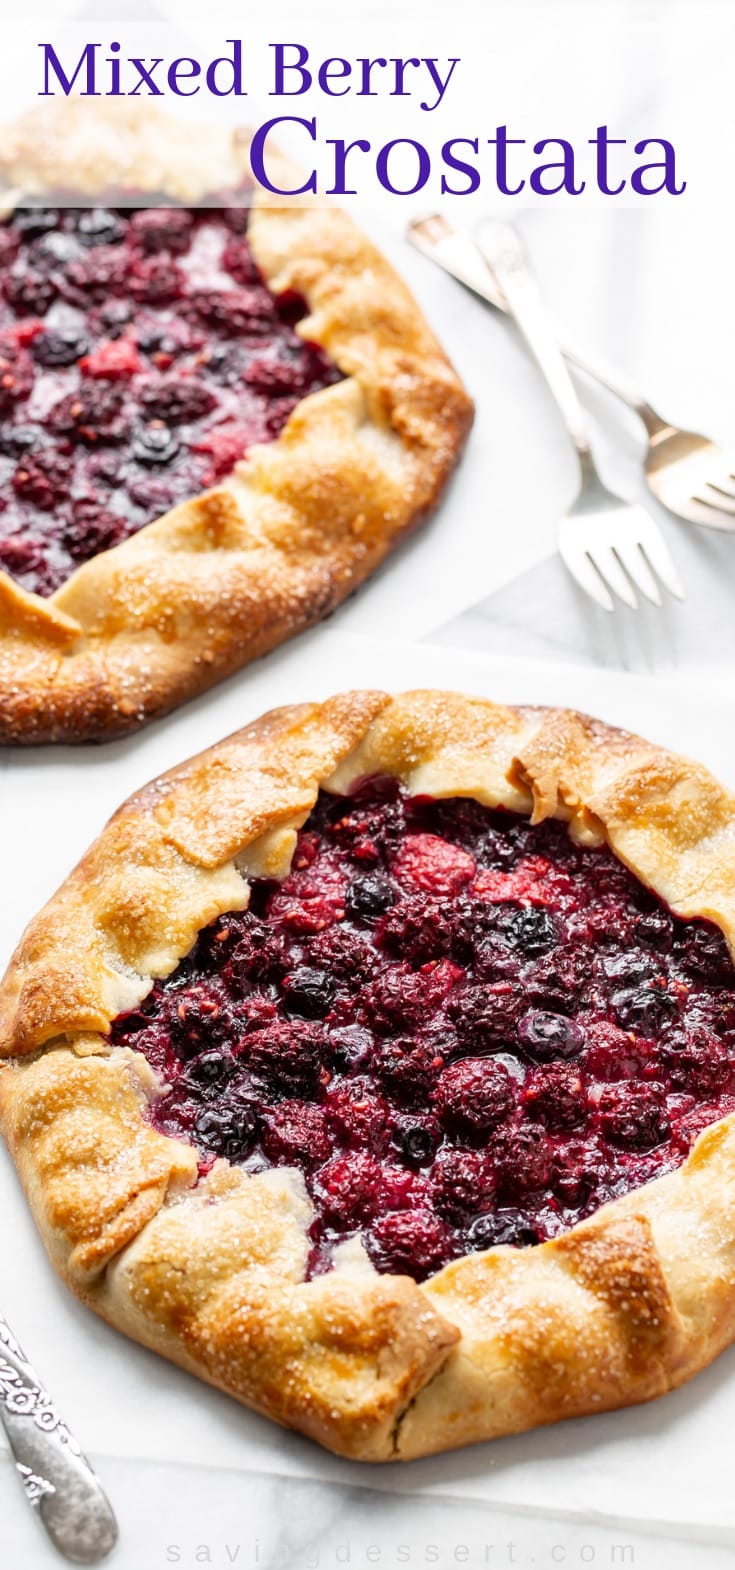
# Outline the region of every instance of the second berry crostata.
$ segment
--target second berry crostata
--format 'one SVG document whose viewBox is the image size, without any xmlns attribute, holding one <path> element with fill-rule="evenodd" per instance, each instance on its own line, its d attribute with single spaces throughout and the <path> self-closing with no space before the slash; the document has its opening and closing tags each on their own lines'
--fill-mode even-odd
<svg viewBox="0 0 735 1570">
<path fill-rule="evenodd" d="M 735 1338 L 735 798 L 696 763 L 574 712 L 504 707 L 447 693 L 356 693 L 272 713 L 144 789 L 123 806 L 22 939 L 0 986 L 0 1121 L 52 1259 L 73 1290 L 105 1319 L 251 1406 L 345 1454 L 367 1460 L 403 1459 L 660 1396 L 701 1369 Z"/>
<path fill-rule="evenodd" d="M 463 448 L 472 415 L 470 400 L 408 291 L 365 235 L 338 208 L 275 197 L 253 182 L 247 134 L 224 127 L 182 126 L 143 101 L 69 98 L 36 109 L 0 140 L 0 744 L 109 739 L 160 715 L 330 613 L 367 578 L 396 544 L 435 509 Z M 287 171 L 280 184 L 287 190 L 302 183 Z"/>
<path fill-rule="evenodd" d="M 391 779 L 374 779 L 349 798 L 323 796 L 300 834 L 291 871 L 283 883 L 255 882 L 248 912 L 219 918 L 169 980 L 156 986 L 141 1011 L 117 1020 L 112 1040 L 143 1052 L 167 1090 L 151 1104 L 153 1125 L 196 1144 L 203 1173 L 219 1155 L 253 1172 L 273 1163 L 301 1169 L 314 1206 L 309 1271 L 329 1269 L 336 1245 L 359 1230 L 376 1269 L 424 1278 L 454 1257 L 501 1243 L 522 1247 L 556 1236 L 604 1203 L 678 1166 L 705 1125 L 735 1110 L 735 971 L 722 934 L 706 923 L 679 921 L 606 850 L 575 847 L 564 825 L 550 821 L 538 827 L 470 801 L 411 798 Z"/>
</svg>

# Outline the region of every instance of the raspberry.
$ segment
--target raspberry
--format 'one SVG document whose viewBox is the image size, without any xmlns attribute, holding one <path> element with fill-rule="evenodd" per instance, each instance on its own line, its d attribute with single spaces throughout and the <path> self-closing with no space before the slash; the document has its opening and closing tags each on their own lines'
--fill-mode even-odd
<svg viewBox="0 0 735 1570">
<path fill-rule="evenodd" d="M 458 947 L 467 959 L 467 946 L 456 943 L 457 935 L 451 912 L 426 896 L 418 895 L 408 901 L 403 901 L 386 915 L 379 928 L 378 941 L 382 947 L 418 966 L 426 962 L 455 952 Z M 373 882 L 366 879 L 355 882 Z"/>
<path fill-rule="evenodd" d="M 356 1077 L 330 1088 L 326 1097 L 326 1114 L 329 1126 L 342 1143 L 356 1149 L 366 1149 L 378 1154 L 384 1146 L 388 1117 L 388 1105 L 383 1096 L 375 1090 L 371 1081 L 363 1077 Z"/>
<path fill-rule="evenodd" d="M 375 1069 L 381 1082 L 388 1091 L 402 1106 L 415 1107 L 425 1105 L 436 1081 L 437 1075 L 442 1066 L 442 1058 L 431 1040 L 394 1038 L 381 1044 L 375 1059 Z"/>
<path fill-rule="evenodd" d="M 16 576 L 22 576 L 39 568 L 43 561 L 42 547 L 38 542 L 19 534 L 0 540 L 0 567 L 10 574 Z"/>
<path fill-rule="evenodd" d="M 380 1201 L 381 1185 L 381 1169 L 375 1158 L 365 1152 L 335 1155 L 319 1170 L 315 1183 L 315 1191 L 327 1222 L 340 1229 L 354 1228 L 367 1221 L 376 1213 Z"/>
<path fill-rule="evenodd" d="M 141 363 L 136 346 L 130 339 L 121 338 L 100 342 L 92 352 L 80 360 L 80 370 L 84 375 L 94 378 L 112 380 L 126 379 L 136 374 L 141 368 Z"/>
<path fill-rule="evenodd" d="M 398 1274 L 409 1274 L 419 1281 L 439 1269 L 450 1255 L 453 1241 L 448 1228 L 430 1210 L 418 1209 L 413 1211 L 390 1213 L 378 1218 L 371 1227 L 366 1239 L 367 1250 L 378 1271 Z"/>
<path fill-rule="evenodd" d="M 75 561 L 85 561 L 119 543 L 126 536 L 125 521 L 118 515 L 114 514 L 92 498 L 79 498 L 71 503 L 71 517 L 63 532 L 62 538 L 64 544 Z"/>
<path fill-rule="evenodd" d="M 12 411 L 13 404 L 29 394 L 33 386 L 34 377 L 32 364 L 28 354 L 6 339 L 0 339 L 0 415 L 6 415 Z"/>
<path fill-rule="evenodd" d="M 499 1129 L 493 1138 L 492 1161 L 500 1195 L 511 1200 L 523 1198 L 546 1188 L 551 1178 L 553 1159 L 553 1146 L 546 1132 L 537 1123 L 522 1123 L 521 1125 Z"/>
<path fill-rule="evenodd" d="M 202 291 L 192 296 L 192 303 L 203 320 L 215 328 L 230 333 L 265 333 L 269 329 L 273 316 L 273 308 L 270 297 L 265 288 L 253 287 L 218 291 Z"/>
<path fill-rule="evenodd" d="M 221 265 L 224 270 L 230 273 L 237 283 L 245 285 L 259 284 L 261 280 L 259 270 L 253 259 L 247 240 L 243 237 L 238 236 L 229 239 L 223 250 L 221 258 Z"/>
<path fill-rule="evenodd" d="M 233 469 L 236 463 L 242 460 L 252 442 L 252 431 L 249 426 L 232 422 L 227 422 L 213 427 L 201 435 L 192 445 L 192 450 L 211 458 L 215 481 Z"/>
<path fill-rule="evenodd" d="M 119 440 L 125 433 L 125 425 L 121 415 L 123 396 L 118 388 L 99 389 L 85 386 L 57 401 L 49 410 L 46 419 L 48 429 L 55 434 L 62 435 L 86 445 L 95 445 L 98 441 Z"/>
<path fill-rule="evenodd" d="M 180 1057 L 185 1059 L 210 1046 L 222 1044 L 231 1032 L 230 1020 L 222 998 L 216 991 L 198 985 L 178 995 L 173 994 L 170 1000 L 169 1029 L 172 1041 Z"/>
<path fill-rule="evenodd" d="M 587 1045 L 585 1052 L 585 1068 L 598 1079 L 609 1081 L 633 1078 L 640 1073 L 642 1064 L 646 1061 L 648 1049 L 611 1022 L 601 1021 L 589 1024 L 586 1031 Z"/>
<path fill-rule="evenodd" d="M 434 895 L 455 895 L 474 878 L 475 864 L 471 856 L 460 848 L 434 835 L 428 834 L 411 834 L 404 842 L 396 858 L 393 870 L 400 880 Z"/>
<path fill-rule="evenodd" d="M 149 255 L 164 251 L 172 255 L 181 255 L 187 251 L 191 243 L 193 224 L 192 215 L 184 209 L 174 208 L 142 209 L 131 216 L 131 230 L 144 252 Z"/>
<path fill-rule="evenodd" d="M 422 974 L 413 972 L 407 964 L 395 964 L 378 976 L 362 993 L 362 1015 L 366 1023 L 380 1034 L 389 1035 L 396 1031 L 416 1028 L 429 1010 L 426 983 Z"/>
<path fill-rule="evenodd" d="M 123 292 L 126 281 L 126 255 L 122 248 L 106 249 L 103 245 L 92 249 L 83 257 L 71 263 L 66 270 L 63 281 L 63 292 L 75 303 L 86 306 L 92 303 L 103 304 L 109 295 Z"/>
<path fill-rule="evenodd" d="M 243 920 L 241 932 L 229 959 L 229 973 L 236 990 L 240 990 L 252 983 L 278 979 L 286 966 L 285 946 L 281 937 L 266 923 L 248 913 Z"/>
<path fill-rule="evenodd" d="M 586 1119 L 587 1103 L 584 1084 L 578 1069 L 568 1064 L 553 1063 L 533 1071 L 526 1080 L 522 1096 L 522 1104 L 525 1111 L 531 1118 L 541 1120 L 550 1130 L 557 1131 L 573 1128 Z"/>
<path fill-rule="evenodd" d="M 312 1094 L 319 1085 L 322 1075 L 322 1061 L 326 1051 L 326 1045 L 319 1027 L 304 1023 L 298 1026 L 279 1021 L 256 1031 L 246 1037 L 247 1061 L 249 1067 L 277 1089 L 293 1094 Z"/>
<path fill-rule="evenodd" d="M 331 1147 L 322 1109 L 312 1103 L 296 1099 L 282 1102 L 266 1114 L 263 1138 L 263 1148 L 269 1159 L 277 1163 L 295 1164 L 307 1169 L 321 1164 L 328 1159 Z"/>
<path fill-rule="evenodd" d="M 434 1096 L 434 1101 L 440 1121 L 448 1130 L 471 1135 L 489 1133 L 510 1116 L 515 1104 L 514 1085 L 506 1068 L 493 1059 L 463 1059 L 446 1067 L 440 1076 Z"/>
<path fill-rule="evenodd" d="M 366 980 L 374 969 L 376 958 L 374 950 L 362 936 L 337 923 L 325 931 L 317 934 L 308 940 L 308 950 L 309 960 L 336 980 L 344 983 L 359 978 Z"/>
<path fill-rule="evenodd" d="M 54 450 L 41 451 L 34 456 L 21 459 L 12 477 L 12 486 L 18 496 L 25 502 L 47 511 L 53 510 L 64 499 L 72 471 L 71 461 Z"/>
<path fill-rule="evenodd" d="M 129 272 L 128 286 L 134 298 L 141 303 L 155 305 L 167 304 L 181 298 L 185 291 L 186 280 L 184 274 L 175 262 L 165 255 L 161 255 L 134 262 Z"/>
<path fill-rule="evenodd" d="M 598 1107 L 599 1123 L 604 1136 L 614 1144 L 630 1150 L 644 1150 L 656 1145 L 667 1137 L 670 1127 L 664 1104 L 664 1094 L 662 1085 L 621 1083 L 605 1086 L 599 1098 Z"/>
<path fill-rule="evenodd" d="M 23 269 L 13 270 L 4 277 L 3 284 L 3 291 L 8 302 L 17 314 L 44 317 L 57 294 L 57 286 L 51 278 Z"/>
<path fill-rule="evenodd" d="M 208 388 L 191 378 L 178 378 L 162 378 L 143 387 L 140 392 L 140 403 L 148 418 L 161 420 L 169 426 L 194 422 L 210 412 L 217 405 L 217 399 Z"/>
<path fill-rule="evenodd" d="M 578 1002 L 580 993 L 590 977 L 590 953 L 577 945 L 564 948 L 558 948 L 536 960 L 525 974 L 525 987 L 529 1000 L 548 1010 L 557 1010 L 563 1013 L 572 1012 Z"/>
<path fill-rule="evenodd" d="M 430 1174 L 434 1205 L 439 1214 L 452 1223 L 460 1225 L 470 1216 L 485 1208 L 491 1203 L 495 1188 L 494 1175 L 485 1155 L 479 1152 L 446 1147 L 438 1153 Z"/>
<path fill-rule="evenodd" d="M 449 1014 L 455 1025 L 460 1041 L 466 1049 L 474 1051 L 491 1050 L 516 1038 L 519 1018 L 523 1005 L 523 994 L 520 985 L 511 981 L 503 981 L 487 986 L 471 985 L 462 990 L 449 1002 Z"/>
<path fill-rule="evenodd" d="M 658 1048 L 657 1056 L 664 1078 L 674 1089 L 690 1092 L 700 1098 L 708 1098 L 721 1093 L 732 1081 L 733 1069 L 725 1049 L 715 1035 L 703 1028 L 691 1030 L 672 1030 Z"/>
</svg>

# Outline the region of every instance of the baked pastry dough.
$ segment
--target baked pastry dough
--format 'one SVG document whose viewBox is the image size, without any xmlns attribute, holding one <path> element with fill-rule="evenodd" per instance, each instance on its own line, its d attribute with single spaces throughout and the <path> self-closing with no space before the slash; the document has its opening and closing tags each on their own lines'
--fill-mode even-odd
<svg viewBox="0 0 735 1570">
<path fill-rule="evenodd" d="M 182 301 L 200 329 L 206 323 L 220 350 L 246 336 L 263 332 L 264 283 L 278 299 L 303 302 L 298 337 L 315 349 L 295 398 L 286 401 L 267 364 L 258 385 L 274 393 L 278 420 L 252 423 L 252 362 L 246 370 L 244 421 L 255 443 L 241 462 L 244 434 L 228 457 L 218 436 L 238 437 L 238 381 L 231 368 L 198 386 L 196 351 L 184 383 L 200 397 L 188 411 L 221 423 L 190 440 L 198 461 L 183 471 L 173 507 L 158 476 L 186 433 L 187 410 L 172 406 L 182 391 L 178 342 L 164 391 L 171 429 L 161 417 L 161 388 L 143 388 L 153 419 L 136 437 L 134 415 L 119 407 L 124 387 L 156 372 L 156 347 L 140 356 L 135 316 L 122 326 L 126 297 L 144 315 L 179 285 L 179 237 L 132 224 L 145 256 L 137 271 L 115 247 L 115 210 L 104 215 L 111 231 L 43 233 L 43 218 L 24 226 L 35 271 L 30 279 L 3 247 L 7 301 L 0 300 L 0 409 L 29 390 L 36 357 L 58 377 L 68 366 L 74 389 L 49 411 L 62 451 L 39 444 L 33 411 L 11 429 L 1 452 L 17 461 L 9 492 L 13 508 L 32 503 L 43 543 L 50 527 L 60 533 L 72 507 L 71 575 L 62 583 L 58 562 L 38 572 L 38 552 L 13 514 L 5 558 L 0 547 L 0 741 L 18 743 L 104 739 L 127 732 L 191 697 L 331 612 L 436 505 L 461 452 L 471 419 L 471 403 L 410 294 L 368 239 L 337 208 L 282 199 L 254 189 L 246 242 L 259 270 L 222 312 L 219 274 L 213 300 Z M 248 176 L 247 137 L 220 129 L 187 134 L 163 113 L 136 101 L 68 99 L 37 110 L 4 133 L 0 155 L 0 183 L 11 228 L 25 198 L 70 191 L 112 202 L 142 193 L 187 204 L 201 223 L 200 204 L 242 187 Z M 96 338 L 94 352 L 81 359 L 52 312 L 83 303 Z M 134 484 L 127 484 L 136 531 L 116 545 L 121 517 L 120 446 L 132 440 Z M 211 389 L 223 393 L 225 414 L 206 415 Z M 67 498 L 72 460 L 76 465 L 72 503 Z M 80 527 L 92 547 L 78 552 Z M 112 513 L 99 507 L 112 488 Z M 119 435 L 133 421 L 133 437 Z"/>
<path fill-rule="evenodd" d="M 734 798 L 699 765 L 572 711 L 505 707 L 448 693 L 414 692 L 396 698 L 367 690 L 272 713 L 151 784 L 126 803 L 21 940 L 0 989 L 0 1120 L 53 1264 L 79 1297 L 107 1320 L 260 1411 L 349 1457 L 401 1460 L 570 1417 L 647 1400 L 681 1384 L 735 1337 L 735 1110 L 729 1054 L 735 1037 L 732 949 L 735 938 Z M 350 1017 L 317 996 L 330 962 L 335 970 L 355 947 L 366 967 L 371 943 L 398 942 L 399 1004 L 379 971 L 383 1010 L 399 1007 L 420 991 L 466 987 L 463 968 L 447 957 L 424 964 L 416 942 L 427 907 L 431 936 L 465 913 L 477 924 L 491 906 L 491 919 L 472 963 L 481 977 L 500 965 L 507 1006 L 502 1030 L 533 1066 L 502 1134 L 515 1090 L 492 1041 L 480 1055 L 495 1099 L 491 1108 L 456 1082 L 464 1048 L 448 1069 L 432 1058 L 430 1109 L 415 1116 L 429 1131 L 434 1119 L 481 1166 L 541 1114 L 539 1139 L 568 1152 L 570 1052 L 586 1084 L 587 1153 L 597 1149 L 602 1180 L 618 1194 L 571 1225 L 567 1198 L 526 1213 L 546 1240 L 531 1246 L 462 1247 L 463 1232 L 423 1213 L 421 1239 L 447 1239 L 444 1267 L 399 1274 L 385 1266 L 395 1227 L 353 1228 L 314 1264 L 315 1218 L 327 1180 L 303 1181 L 309 1160 L 283 1161 L 290 1130 L 265 1137 L 271 1161 L 214 1159 L 207 1129 L 218 1129 L 211 1046 L 231 1050 L 217 1024 L 217 975 L 197 1017 L 194 996 L 207 966 L 183 957 L 231 945 L 237 923 L 307 945 L 306 975 L 250 937 L 249 976 L 282 964 L 277 989 L 247 984 L 246 1050 L 275 1053 L 276 1103 L 303 1106 L 334 1095 L 323 1067 L 304 1090 L 313 1041 Z M 518 975 L 529 997 L 563 982 L 552 1011 L 564 1062 L 548 1066 L 548 1006 L 516 1029 L 509 1006 Z M 583 1013 L 564 994 L 563 959 L 582 943 L 596 978 Z M 185 1124 L 186 1100 L 161 1082 L 183 1063 L 197 1117 L 196 1084 L 206 1084 L 207 1123 Z M 157 1010 L 178 1032 L 166 1076 L 150 1043 Z M 410 1016 L 390 1016 L 375 1049 L 383 1071 Z M 556 921 L 566 932 L 558 975 L 542 955 Z M 393 928 L 384 928 L 387 878 L 394 890 Z M 618 901 L 621 941 L 605 947 Z M 291 1037 L 282 1009 L 301 1019 L 302 1036 Z M 476 1029 L 464 1004 L 450 1016 Z M 617 1026 L 605 1014 L 610 986 Z M 356 1052 L 354 1027 L 339 1037 Z M 346 893 L 341 870 L 358 870 Z"/>
</svg>

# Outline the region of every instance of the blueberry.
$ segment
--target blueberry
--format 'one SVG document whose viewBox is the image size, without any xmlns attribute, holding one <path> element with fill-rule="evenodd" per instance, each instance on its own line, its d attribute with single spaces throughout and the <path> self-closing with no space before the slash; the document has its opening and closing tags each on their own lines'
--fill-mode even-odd
<svg viewBox="0 0 735 1570">
<path fill-rule="evenodd" d="M 79 253 L 79 245 L 74 236 L 59 230 L 48 233 L 39 238 L 32 247 L 33 260 L 36 265 L 47 269 L 63 266 L 74 259 Z"/>
<path fill-rule="evenodd" d="M 430 1159 L 436 1149 L 438 1133 L 427 1124 L 406 1120 L 396 1125 L 392 1132 L 391 1143 L 409 1167 L 420 1167 Z"/>
<path fill-rule="evenodd" d="M 225 1081 L 234 1067 L 234 1058 L 228 1051 L 214 1048 L 207 1050 L 197 1055 L 189 1064 L 187 1070 L 187 1078 L 201 1084 L 212 1084 Z"/>
<path fill-rule="evenodd" d="M 31 423 L 0 427 L 0 454 L 11 457 L 18 457 L 27 452 L 37 449 L 44 444 L 45 436 L 42 428 Z"/>
<path fill-rule="evenodd" d="M 372 1037 L 368 1031 L 357 1025 L 350 1025 L 329 1030 L 329 1048 L 332 1067 L 336 1070 L 348 1070 L 364 1062 L 372 1048 Z"/>
<path fill-rule="evenodd" d="M 283 989 L 284 1005 L 287 1013 L 309 1019 L 321 1019 L 328 1013 L 334 996 L 334 984 L 327 972 L 308 966 L 296 967 L 284 980 Z"/>
<path fill-rule="evenodd" d="M 206 1150 L 234 1161 L 242 1158 L 251 1149 L 258 1131 L 258 1118 L 254 1107 L 245 1101 L 223 1108 L 207 1108 L 198 1115 L 195 1124 L 195 1138 Z"/>
<path fill-rule="evenodd" d="M 37 363 L 47 367 L 56 367 L 69 366 L 87 352 L 89 345 L 85 334 L 80 328 L 71 327 L 49 328 L 36 336 L 32 344 L 32 354 Z"/>
<path fill-rule="evenodd" d="M 125 232 L 125 225 L 116 214 L 106 208 L 89 208 L 81 211 L 77 218 L 76 228 L 81 243 L 89 247 L 93 246 L 118 243 L 123 237 Z"/>
<path fill-rule="evenodd" d="M 634 984 L 651 979 L 656 973 L 658 966 L 650 955 L 634 950 L 603 957 L 601 963 L 602 969 L 607 979 L 625 981 Z"/>
<path fill-rule="evenodd" d="M 135 437 L 132 450 L 133 456 L 138 462 L 147 465 L 165 465 L 175 457 L 179 450 L 179 443 L 175 435 L 164 425 L 155 423 L 142 428 Z"/>
<path fill-rule="evenodd" d="M 345 907 L 348 914 L 355 919 L 369 921 L 377 919 L 391 907 L 394 901 L 393 893 L 389 881 L 377 875 L 368 875 L 354 878 L 348 887 L 345 900 Z"/>
<path fill-rule="evenodd" d="M 558 1058 L 571 1058 L 579 1054 L 585 1042 L 584 1031 L 575 1021 L 559 1014 L 538 1010 L 531 1010 L 523 1017 L 518 1028 L 518 1039 L 529 1055 L 543 1063 Z"/>
<path fill-rule="evenodd" d="M 671 916 L 665 910 L 653 910 L 641 914 L 635 921 L 635 933 L 638 941 L 652 948 L 664 950 L 670 948 L 673 936 L 673 922 Z"/>
<path fill-rule="evenodd" d="M 523 1247 L 535 1244 L 539 1241 L 538 1232 L 521 1213 L 513 1210 L 502 1211 L 480 1215 L 472 1223 L 465 1234 L 468 1250 L 473 1251 L 485 1250 L 498 1245 L 508 1245 L 516 1247 Z"/>
<path fill-rule="evenodd" d="M 557 940 L 556 928 L 550 914 L 544 909 L 533 907 L 519 911 L 510 922 L 506 934 L 515 948 L 525 955 L 532 957 L 544 952 L 553 946 Z"/>
<path fill-rule="evenodd" d="M 51 208 L 34 207 L 16 209 L 13 215 L 13 225 L 20 232 L 24 239 L 29 240 L 44 235 L 57 228 L 60 218 L 59 210 Z"/>
<path fill-rule="evenodd" d="M 666 1019 L 677 1013 L 676 999 L 667 991 L 648 982 L 634 987 L 622 989 L 613 994 L 610 1001 L 618 1023 L 623 1028 L 651 1034 L 655 1034 Z"/>
</svg>

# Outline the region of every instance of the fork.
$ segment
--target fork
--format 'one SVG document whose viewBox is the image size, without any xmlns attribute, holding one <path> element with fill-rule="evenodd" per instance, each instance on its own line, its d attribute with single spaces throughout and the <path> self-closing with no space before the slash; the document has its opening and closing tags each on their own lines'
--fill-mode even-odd
<svg viewBox="0 0 735 1570">
<path fill-rule="evenodd" d="M 77 1564 L 95 1564 L 110 1552 L 117 1539 L 117 1526 L 111 1507 L 91 1466 L 81 1452 L 73 1435 L 63 1422 L 4 1319 L 0 1315 L 0 1416 L 28 1503 L 34 1508 L 54 1545 L 63 1556 Z"/>
<path fill-rule="evenodd" d="M 728 451 L 704 435 L 677 427 L 658 414 L 637 388 L 618 371 L 582 352 L 565 338 L 560 347 L 566 359 L 625 403 L 642 422 L 649 437 L 643 472 L 648 486 L 656 500 L 681 520 L 725 531 L 735 531 L 735 451 Z M 454 230 L 444 216 L 432 215 L 411 223 L 407 235 L 412 244 L 480 297 L 502 311 L 507 311 L 506 302 L 486 270 L 472 240 Z"/>
<path fill-rule="evenodd" d="M 642 507 L 628 502 L 606 487 L 599 476 L 587 434 L 584 412 L 556 341 L 534 279 L 529 268 L 516 230 L 509 224 L 488 220 L 478 231 L 478 247 L 504 297 L 508 309 L 523 334 L 557 404 L 579 459 L 580 481 L 578 492 L 559 526 L 558 545 L 562 560 L 581 588 L 606 611 L 614 610 L 613 594 L 632 609 L 638 610 L 636 590 L 655 605 L 661 606 L 660 582 L 677 598 L 685 597 L 659 528 Z"/>
</svg>

